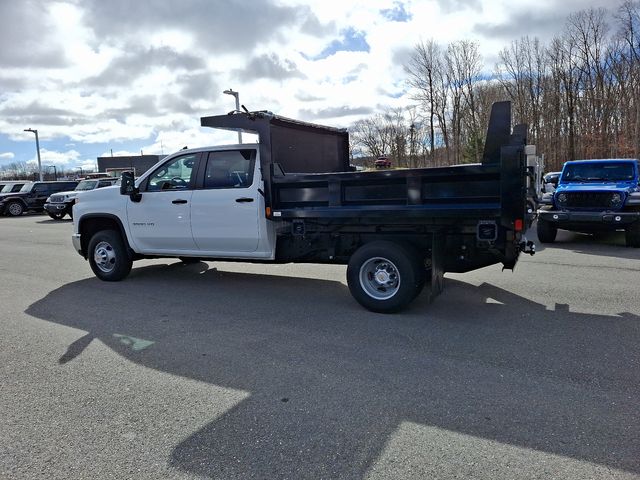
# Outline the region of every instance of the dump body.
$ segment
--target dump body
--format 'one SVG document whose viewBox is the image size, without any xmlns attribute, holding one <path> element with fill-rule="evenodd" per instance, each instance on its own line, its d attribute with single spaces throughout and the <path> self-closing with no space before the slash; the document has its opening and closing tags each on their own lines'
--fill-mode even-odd
<svg viewBox="0 0 640 480">
<path fill-rule="evenodd" d="M 516 263 L 526 216 L 526 167 L 525 162 L 526 126 L 518 126 L 511 132 L 509 102 L 495 103 L 487 135 L 482 163 L 444 167 L 354 172 L 348 163 L 348 131 L 291 120 L 265 112 L 204 117 L 200 122 L 205 126 L 258 133 L 260 140 L 260 155 L 265 184 L 265 197 L 270 219 L 282 224 L 278 230 L 280 237 L 298 237 L 324 233 L 398 236 L 419 243 L 421 248 L 432 249 L 434 233 L 442 237 L 442 242 L 470 251 L 480 248 L 493 253 L 480 255 L 482 261 L 469 261 L 469 255 L 454 255 L 446 262 L 450 271 L 464 271 L 499 262 L 511 269 Z M 323 259 L 312 256 L 315 262 Z"/>
</svg>

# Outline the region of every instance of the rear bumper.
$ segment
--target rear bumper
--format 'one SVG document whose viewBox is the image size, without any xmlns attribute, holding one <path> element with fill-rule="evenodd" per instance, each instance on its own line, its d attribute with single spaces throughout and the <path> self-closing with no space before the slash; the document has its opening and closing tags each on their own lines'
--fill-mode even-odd
<svg viewBox="0 0 640 480">
<path fill-rule="evenodd" d="M 545 210 L 538 210 L 538 218 L 560 225 L 564 224 L 597 225 L 614 229 L 618 226 L 622 227 L 631 224 L 640 220 L 640 212 L 579 212 L 567 211 Z"/>
</svg>

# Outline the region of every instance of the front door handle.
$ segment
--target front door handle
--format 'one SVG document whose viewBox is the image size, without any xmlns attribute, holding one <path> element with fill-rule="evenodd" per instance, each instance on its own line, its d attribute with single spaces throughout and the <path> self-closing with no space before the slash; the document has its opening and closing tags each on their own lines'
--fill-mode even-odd
<svg viewBox="0 0 640 480">
<path fill-rule="evenodd" d="M 172 204 L 184 204 L 188 203 L 188 201 L 184 199 L 177 199 L 172 201 Z"/>
<path fill-rule="evenodd" d="M 255 200 L 252 198 L 246 197 L 236 198 L 236 202 L 241 203 L 245 203 L 252 202 Z"/>
</svg>

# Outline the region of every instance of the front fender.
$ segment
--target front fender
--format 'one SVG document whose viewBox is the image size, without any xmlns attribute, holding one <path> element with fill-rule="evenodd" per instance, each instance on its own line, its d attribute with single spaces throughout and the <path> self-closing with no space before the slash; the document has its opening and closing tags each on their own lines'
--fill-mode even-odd
<svg viewBox="0 0 640 480">
<path fill-rule="evenodd" d="M 136 255 L 131 247 L 126 230 L 122 221 L 117 215 L 106 213 L 87 213 L 77 219 L 77 230 L 74 236 L 76 240 L 79 239 L 79 252 L 86 260 L 88 255 L 88 244 L 93 235 L 99 231 L 109 229 L 119 232 L 132 258 Z"/>
</svg>

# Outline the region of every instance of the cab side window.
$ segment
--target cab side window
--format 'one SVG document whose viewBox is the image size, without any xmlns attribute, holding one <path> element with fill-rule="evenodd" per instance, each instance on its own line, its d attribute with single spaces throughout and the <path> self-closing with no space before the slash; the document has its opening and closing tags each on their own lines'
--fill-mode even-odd
<svg viewBox="0 0 640 480">
<path fill-rule="evenodd" d="M 178 157 L 161 166 L 149 176 L 146 191 L 153 191 L 180 190 L 190 189 L 191 182 L 194 171 L 194 166 L 196 162 L 196 154 L 191 154 Z"/>
<path fill-rule="evenodd" d="M 236 150 L 230 151 L 210 152 L 208 157 L 204 180 L 203 189 L 248 188 L 253 182 L 253 175 L 255 160 L 255 150 Z"/>
</svg>

